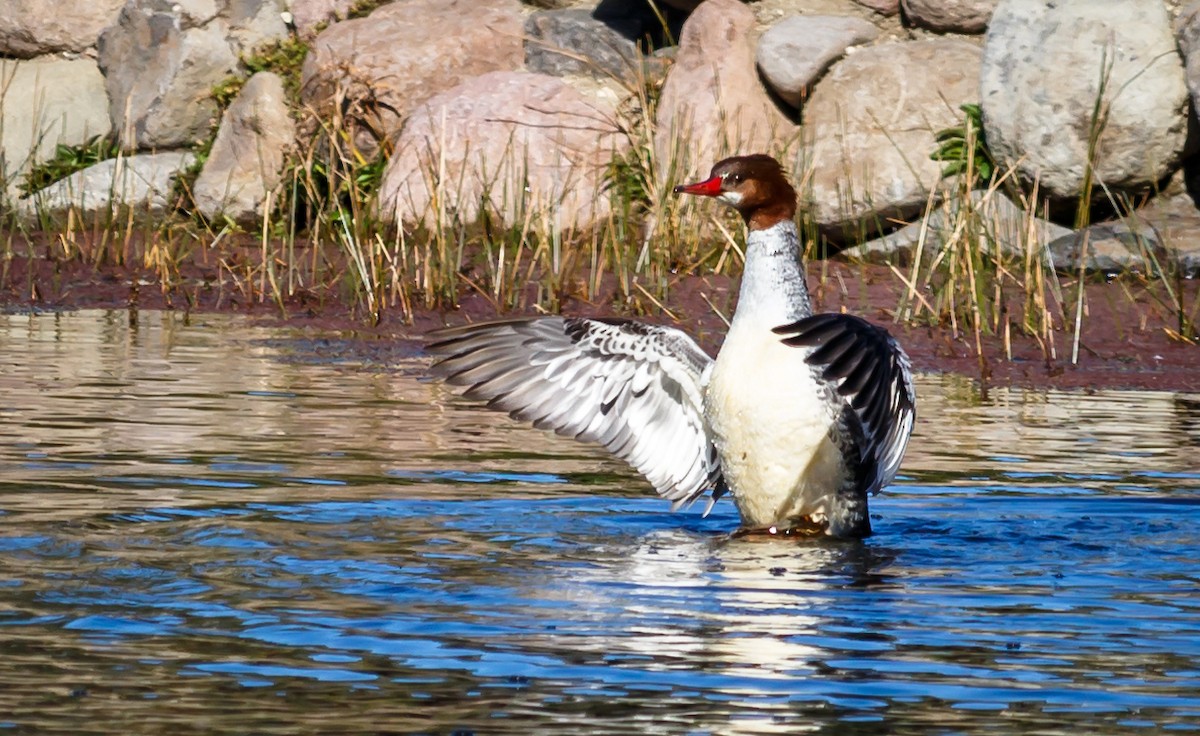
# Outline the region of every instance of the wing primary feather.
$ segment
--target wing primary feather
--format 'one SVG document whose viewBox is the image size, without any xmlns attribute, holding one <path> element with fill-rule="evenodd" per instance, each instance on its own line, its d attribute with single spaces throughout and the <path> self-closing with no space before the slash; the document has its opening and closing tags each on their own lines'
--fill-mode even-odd
<svg viewBox="0 0 1200 736">
<path fill-rule="evenodd" d="M 596 442 L 636 467 L 666 499 L 689 504 L 710 488 L 717 499 L 723 493 L 719 462 L 702 409 L 704 381 L 712 361 L 691 339 L 678 330 L 621 320 L 548 317 L 466 325 L 433 332 L 427 349 L 434 357 L 431 373 L 465 389 L 463 395 L 485 401 L 488 407 L 560 434 Z"/>
</svg>

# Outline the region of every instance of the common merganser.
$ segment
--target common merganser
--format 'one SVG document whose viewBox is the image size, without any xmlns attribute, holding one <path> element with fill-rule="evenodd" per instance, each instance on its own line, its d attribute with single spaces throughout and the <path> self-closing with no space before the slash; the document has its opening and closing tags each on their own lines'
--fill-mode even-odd
<svg viewBox="0 0 1200 736">
<path fill-rule="evenodd" d="M 898 470 L 915 420 L 915 397 L 908 356 L 886 330 L 851 314 L 813 314 L 794 216 L 797 196 L 774 157 L 760 154 L 727 158 L 716 164 L 707 180 L 675 188 L 675 192 L 715 198 L 739 211 L 749 228 L 738 304 L 727 335 L 715 361 L 681 330 L 620 319 L 544 317 L 465 325 L 434 332 L 428 350 L 438 358 L 430 370 L 451 384 L 468 387 L 464 395 L 558 434 L 600 444 L 641 472 L 676 509 L 712 491 L 706 514 L 723 494 L 731 492 L 746 531 L 821 533 L 844 538 L 871 534 L 867 497 L 892 482 Z"/>
</svg>

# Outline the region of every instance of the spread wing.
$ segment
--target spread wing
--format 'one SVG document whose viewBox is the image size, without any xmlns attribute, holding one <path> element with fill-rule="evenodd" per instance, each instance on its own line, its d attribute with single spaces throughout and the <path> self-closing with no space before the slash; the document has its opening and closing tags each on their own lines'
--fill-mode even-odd
<svg viewBox="0 0 1200 736">
<path fill-rule="evenodd" d="M 836 385 L 836 390 L 854 410 L 862 426 L 864 438 L 862 452 L 863 460 L 873 465 L 873 472 L 868 474 L 866 491 L 875 493 L 890 483 L 899 469 L 915 419 L 915 395 L 908 356 L 886 330 L 856 316 L 841 314 L 819 314 L 774 329 L 787 345 L 813 348 L 805 361 L 821 369 L 823 377 Z"/>
<path fill-rule="evenodd" d="M 703 385 L 713 360 L 679 330 L 629 321 L 548 317 L 468 325 L 436 331 L 426 349 L 436 357 L 430 371 L 453 385 L 468 387 L 463 396 L 488 402 L 487 406 L 561 435 L 599 444 L 640 471 L 663 497 L 675 501 L 674 508 L 694 501 L 708 489 L 713 489 L 713 501 L 725 492 L 718 456 L 703 415 Z"/>
</svg>

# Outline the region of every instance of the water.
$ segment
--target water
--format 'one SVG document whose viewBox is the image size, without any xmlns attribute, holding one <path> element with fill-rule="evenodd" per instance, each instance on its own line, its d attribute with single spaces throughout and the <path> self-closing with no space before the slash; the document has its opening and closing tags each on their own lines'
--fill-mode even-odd
<svg viewBox="0 0 1200 736">
<path fill-rule="evenodd" d="M 1160 393 L 999 391 L 982 403 L 969 384 L 952 378 L 920 378 L 921 416 L 900 481 L 873 504 L 875 535 L 863 542 L 730 538 L 737 514 L 725 501 L 705 520 L 695 511 L 673 514 L 628 469 L 588 448 L 521 427 L 455 398 L 421 378 L 421 359 L 403 345 L 360 346 L 337 337 L 255 327 L 238 318 L 170 315 L 87 312 L 0 316 L 0 733 L 426 733 L 435 734 L 1134 733 L 1200 730 L 1200 397 Z"/>
</svg>

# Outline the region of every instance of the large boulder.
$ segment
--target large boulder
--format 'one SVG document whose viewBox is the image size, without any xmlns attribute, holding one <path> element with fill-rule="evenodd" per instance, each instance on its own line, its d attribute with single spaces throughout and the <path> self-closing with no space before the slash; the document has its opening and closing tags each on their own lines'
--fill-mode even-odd
<svg viewBox="0 0 1200 736">
<path fill-rule="evenodd" d="M 238 60 L 226 38 L 227 29 L 213 26 L 186 27 L 180 13 L 156 8 L 158 4 L 134 0 L 123 9 L 117 22 L 101 35 L 98 46 L 99 63 L 105 74 L 111 112 L 122 145 L 127 148 L 163 148 L 190 144 L 206 135 L 217 112 L 209 91 L 219 81 L 236 70 Z"/>
<path fill-rule="evenodd" d="M 759 81 L 750 34 L 755 24 L 754 13 L 737 0 L 707 0 L 694 11 L 683 27 L 676 59 L 663 86 L 656 115 L 655 150 L 661 173 L 665 174 L 674 162 L 676 174 L 683 178 L 692 178 L 708 170 L 714 162 L 728 155 L 777 151 L 794 137 L 795 127 L 777 108 Z"/>
<path fill-rule="evenodd" d="M 287 31 L 280 14 L 279 0 L 189 0 L 173 3 L 163 0 L 130 0 L 121 12 L 116 23 L 104 31 L 98 42 L 98 58 L 106 79 L 112 116 L 123 146 L 140 149 L 156 149 L 187 145 L 207 137 L 218 111 L 211 95 L 212 87 L 239 69 L 239 56 L 270 40 L 283 37 Z"/>
<path fill-rule="evenodd" d="M 548 221 L 556 231 L 580 230 L 607 216 L 610 206 L 603 179 L 607 164 L 626 143 L 612 123 L 614 110 L 600 107 L 560 79 L 526 72 L 495 72 L 471 79 L 423 103 L 406 121 L 384 175 L 380 193 L 383 214 L 406 223 L 433 226 L 456 217 L 464 223 L 477 222 L 484 208 L 504 226 L 520 226 L 527 212 L 537 227 Z"/>
<path fill-rule="evenodd" d="M 125 0 L 63 0 L 51 3 L 44 0 L 4 0 L 0 5 L 0 55 L 27 58 L 58 52 L 79 52 L 94 45 L 101 31 L 114 22 Z"/>
<path fill-rule="evenodd" d="M 132 209 L 135 214 L 159 215 L 170 207 L 174 181 L 180 171 L 190 165 L 195 157 L 189 152 L 172 151 L 154 154 L 141 154 L 102 161 L 56 182 L 17 202 L 18 215 L 28 221 L 36 221 L 39 214 L 44 217 L 61 218 L 71 211 L 84 215 L 113 216 L 123 208 Z"/>
<path fill-rule="evenodd" d="M 295 125 L 289 114 L 283 83 L 279 76 L 270 72 L 260 72 L 251 77 L 223 115 L 211 152 L 194 184 L 192 194 L 200 212 L 209 219 L 222 215 L 234 221 L 249 224 L 262 219 L 260 210 L 269 193 L 279 184 L 285 156 L 295 137 Z"/>
<path fill-rule="evenodd" d="M 979 33 L 985 30 L 999 0 L 903 0 L 902 4 L 906 17 L 915 25 L 941 32 L 966 33 Z"/>
<path fill-rule="evenodd" d="M 771 26 L 759 40 L 756 56 L 757 65 L 765 80 L 779 97 L 794 107 L 799 108 L 813 83 L 838 59 L 844 55 L 848 47 L 869 42 L 878 36 L 878 28 L 871 23 L 859 18 L 839 16 L 800 15 L 787 18 Z"/>
<path fill-rule="evenodd" d="M 586 74 L 597 77 L 632 78 L 642 55 L 630 36 L 636 37 L 638 31 L 637 24 L 626 24 L 618 28 L 594 17 L 591 11 L 581 8 L 539 11 L 530 15 L 526 22 L 525 63 L 528 70 L 558 76 L 573 74 Z"/>
<path fill-rule="evenodd" d="M 1112 189 L 1149 186 L 1171 173 L 1184 152 L 1188 123 L 1188 94 L 1182 65 L 1163 3 L 1140 0 L 1060 0 L 1052 4 L 1039 0 L 1002 0 L 994 13 L 987 33 L 981 77 L 983 117 L 987 140 L 1002 167 L 1014 165 L 1025 178 L 1039 181 L 1043 192 L 1058 199 L 1078 196 L 1085 180 L 1090 137 L 1100 124 L 1094 159 L 1096 178 Z M 1105 112 L 1102 126 L 1096 119 L 1097 103 Z"/>
<path fill-rule="evenodd" d="M 370 100 L 380 116 L 384 134 L 394 131 L 409 111 L 423 101 L 466 80 L 491 71 L 519 69 L 524 59 L 522 13 L 518 0 L 402 0 L 380 7 L 368 16 L 333 24 L 314 39 L 302 70 L 302 93 L 306 103 L 324 115 L 342 100 Z"/>
<path fill-rule="evenodd" d="M 922 209 L 941 177 L 942 164 L 929 159 L 937 144 L 934 136 L 939 130 L 961 124 L 963 115 L 958 105 L 978 100 L 979 48 L 966 41 L 952 37 L 866 47 L 838 62 L 816 86 L 805 107 L 806 138 L 812 141 L 803 153 L 803 168 L 811 167 L 810 210 L 823 233 L 834 240 L 856 239 L 895 219 L 907 219 Z"/>
<path fill-rule="evenodd" d="M 89 59 L 67 60 L 50 56 L 28 61 L 0 60 L 0 186 L 8 196 L 12 196 L 20 179 L 33 165 L 54 157 L 57 145 L 77 146 L 96 136 L 108 135 L 112 130 L 103 78 L 95 62 Z"/>
</svg>

